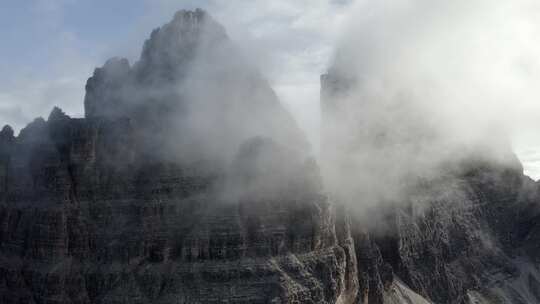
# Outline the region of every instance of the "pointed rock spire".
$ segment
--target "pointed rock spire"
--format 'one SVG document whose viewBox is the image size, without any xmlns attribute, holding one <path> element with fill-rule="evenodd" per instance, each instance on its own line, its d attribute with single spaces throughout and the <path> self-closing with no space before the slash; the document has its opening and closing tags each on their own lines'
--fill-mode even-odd
<svg viewBox="0 0 540 304">
<path fill-rule="evenodd" d="M 10 139 L 14 138 L 14 132 L 13 128 L 9 125 L 5 125 L 0 132 L 0 141 L 2 141 L 6 139 Z"/>
<path fill-rule="evenodd" d="M 60 108 L 55 106 L 51 112 L 48 118 L 48 122 L 63 120 L 71 118 L 63 112 Z"/>
<path fill-rule="evenodd" d="M 140 60 L 136 65 L 136 70 L 137 78 L 145 82 L 153 83 L 179 79 L 183 77 L 190 64 L 196 57 L 220 47 L 229 42 L 225 29 L 203 10 L 198 9 L 194 11 L 181 10 L 176 13 L 172 21 L 153 31 L 149 39 L 145 41 L 141 55 Z"/>
</svg>

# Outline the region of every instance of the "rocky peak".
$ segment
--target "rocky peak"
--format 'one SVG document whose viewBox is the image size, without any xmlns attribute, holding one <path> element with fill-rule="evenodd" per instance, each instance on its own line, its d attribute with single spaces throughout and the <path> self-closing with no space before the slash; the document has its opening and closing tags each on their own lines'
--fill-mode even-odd
<svg viewBox="0 0 540 304">
<path fill-rule="evenodd" d="M 20 142 L 26 143 L 35 142 L 40 142 L 48 140 L 47 125 L 46 121 L 41 117 L 34 119 L 33 121 L 20 131 L 18 138 Z"/>
<path fill-rule="evenodd" d="M 158 158 L 189 159 L 198 158 L 223 160 L 225 154 L 229 162 L 244 141 L 255 136 L 270 137 L 278 143 L 303 148 L 307 146 L 305 138 L 292 118 L 281 105 L 274 92 L 253 66 L 244 61 L 241 53 L 228 38 L 224 28 L 202 10 L 176 12 L 172 21 L 154 30 L 144 45 L 139 61 L 130 66 L 126 59 L 113 58 L 96 71 L 86 84 L 85 109 L 87 118 L 98 118 L 117 119 L 121 117 L 128 117 L 138 129 L 139 146 L 149 158 L 156 156 L 156 146 L 161 147 Z"/>
<path fill-rule="evenodd" d="M 198 8 L 194 11 L 186 10 L 180 10 L 176 12 L 174 16 L 172 21 L 166 26 L 170 26 L 175 27 L 179 31 L 188 32 L 194 29 L 199 29 L 205 25 L 207 21 L 214 22 L 211 17 L 203 10 Z"/>
<path fill-rule="evenodd" d="M 14 136 L 14 131 L 11 126 L 7 125 L 5 125 L 0 132 L 0 138 L 3 139 L 13 138 Z"/>
<path fill-rule="evenodd" d="M 160 28 L 155 29 L 144 45 L 140 60 L 136 66 L 137 79 L 152 83 L 161 82 L 167 80 L 173 80 L 182 78 L 189 64 L 195 57 L 216 47 L 221 47 L 221 44 L 228 42 L 228 38 L 224 28 L 216 22 L 203 10 L 198 9 L 194 11 L 181 10 L 176 13 L 173 20 Z"/>
<path fill-rule="evenodd" d="M 9 125 L 5 125 L 0 132 L 0 159 L 5 158 L 5 156 L 9 155 L 10 150 L 15 140 L 14 133 L 13 129 Z"/>
<path fill-rule="evenodd" d="M 128 80 L 131 69 L 127 59 L 114 57 L 110 59 L 100 68 L 96 68 L 92 77 L 88 79 L 86 86 L 86 93 L 84 101 L 85 111 L 86 118 L 123 116 L 127 115 L 123 103 L 120 92 Z"/>
<path fill-rule="evenodd" d="M 124 58 L 114 57 L 107 60 L 103 66 L 102 71 L 106 76 L 110 78 L 111 81 L 117 79 L 119 80 L 125 78 L 129 73 L 131 69 L 130 65 L 128 60 Z"/>
<path fill-rule="evenodd" d="M 63 112 L 60 108 L 55 106 L 51 112 L 48 118 L 49 123 L 50 122 L 55 121 L 65 120 L 71 118 Z"/>
</svg>

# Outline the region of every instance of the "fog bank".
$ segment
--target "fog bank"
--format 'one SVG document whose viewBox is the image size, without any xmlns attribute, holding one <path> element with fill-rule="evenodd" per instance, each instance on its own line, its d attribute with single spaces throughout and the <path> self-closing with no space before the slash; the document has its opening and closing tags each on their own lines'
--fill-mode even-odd
<svg viewBox="0 0 540 304">
<path fill-rule="evenodd" d="M 355 199 L 377 203 L 381 200 L 396 200 L 413 180 L 437 177 L 447 173 L 442 171 L 445 165 L 473 156 L 509 166 L 516 166 L 516 160 L 510 149 L 511 142 L 525 142 L 540 127 L 537 117 L 540 112 L 540 90 L 539 83 L 540 49 L 538 17 L 540 5 L 533 1 L 447 1 L 404 0 L 400 1 L 358 1 L 351 13 L 336 50 L 329 74 L 323 78 L 322 117 L 323 138 L 321 147 L 327 182 L 333 191 Z"/>
</svg>

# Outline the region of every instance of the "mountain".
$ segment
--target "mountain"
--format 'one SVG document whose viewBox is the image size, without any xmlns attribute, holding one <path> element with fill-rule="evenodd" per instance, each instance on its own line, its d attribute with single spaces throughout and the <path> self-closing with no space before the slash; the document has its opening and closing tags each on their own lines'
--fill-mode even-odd
<svg viewBox="0 0 540 304">
<path fill-rule="evenodd" d="M 125 59 L 112 58 L 94 72 L 86 84 L 85 118 L 72 118 L 55 107 L 47 119 L 36 118 L 16 136 L 8 125 L 0 131 L 0 303 L 329 303 L 422 303 L 540 303 L 540 228 L 539 185 L 524 175 L 521 165 L 503 141 L 490 158 L 474 149 L 442 164 L 444 170 L 418 178 L 410 178 L 397 192 L 392 175 L 380 180 L 376 165 L 360 169 L 349 162 L 340 163 L 343 152 L 356 153 L 366 137 L 353 138 L 337 136 L 343 133 L 356 134 L 357 129 L 335 130 L 326 121 L 339 113 L 339 99 L 350 91 L 352 81 L 333 68 L 322 80 L 323 154 L 329 157 L 319 166 L 309 155 L 308 142 L 265 79 L 227 37 L 226 31 L 203 10 L 177 12 L 171 22 L 153 31 L 143 48 L 140 59 L 132 65 Z M 376 159 L 368 159 L 369 164 L 386 164 L 383 169 L 391 169 L 394 148 L 418 142 L 413 135 L 396 144 L 393 129 L 375 127 L 376 149 L 385 148 Z M 321 178 L 327 164 L 338 167 L 341 179 Z M 379 194 L 389 203 L 369 204 Z M 359 169 L 368 179 L 356 179 Z M 432 137 L 428 133 L 421 143 L 429 143 Z"/>
<path fill-rule="evenodd" d="M 317 166 L 307 155 L 307 141 L 264 78 L 246 62 L 228 38 L 223 28 L 202 10 L 177 12 L 171 22 L 154 31 L 145 43 L 140 60 L 131 66 L 127 60 L 115 58 L 96 70 L 86 85 L 85 118 L 71 118 L 55 107 L 46 121 L 38 117 L 15 137 L 10 127 L 5 127 L 0 134 L 0 303 L 283 303 L 293 301 L 331 303 L 347 298 L 354 291 L 356 277 L 346 265 L 354 256 L 350 235 L 337 234 L 335 230 L 346 230 L 344 222 L 336 222 L 334 209 L 323 192 Z"/>
</svg>

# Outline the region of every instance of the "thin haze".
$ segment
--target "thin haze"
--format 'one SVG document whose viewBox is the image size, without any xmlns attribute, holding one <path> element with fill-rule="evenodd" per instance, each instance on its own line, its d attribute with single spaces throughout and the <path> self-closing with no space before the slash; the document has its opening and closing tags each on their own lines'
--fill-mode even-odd
<svg viewBox="0 0 540 304">
<path fill-rule="evenodd" d="M 365 39 L 376 44 L 371 50 L 384 52 L 402 50 L 419 52 L 399 70 L 414 71 L 420 66 L 436 75 L 436 79 L 456 79 L 456 89 L 463 90 L 473 99 L 480 96 L 481 102 L 459 107 L 452 106 L 449 110 L 461 109 L 464 116 L 504 116 L 518 153 L 524 162 L 527 174 L 540 178 L 540 141 L 535 132 L 540 126 L 540 107 L 537 101 L 538 91 L 535 86 L 539 76 L 538 4 L 533 1 L 420 1 L 332 1 L 328 0 L 274 1 L 220 0 L 192 1 L 185 0 L 131 1 L 97 1 L 53 0 L 18 1 L 8 0 L 0 4 L 0 33 L 4 39 L 0 51 L 0 68 L 5 72 L 0 74 L 0 121 L 19 129 L 36 116 L 46 116 L 54 104 L 58 105 L 72 116 L 81 116 L 84 84 L 95 66 L 100 66 L 110 56 L 126 56 L 133 62 L 140 50 L 140 46 L 151 30 L 169 20 L 177 9 L 201 7 L 207 10 L 220 22 L 224 24 L 233 40 L 241 45 L 268 78 L 282 100 L 306 131 L 314 147 L 318 146 L 319 120 L 319 75 L 325 72 L 331 61 L 333 50 L 346 35 L 345 26 L 353 26 L 361 30 L 355 39 Z M 444 101 L 460 104 L 464 99 L 452 99 L 454 92 L 447 86 L 433 97 L 444 94 Z M 472 64 L 465 79 L 457 77 L 463 72 L 458 63 L 464 58 Z M 369 60 L 387 60 L 383 55 Z M 479 91 L 468 89 L 478 84 Z M 366 59 L 357 63 L 366 65 Z M 439 54 L 450 55 L 441 59 Z M 440 59 L 446 61 L 439 67 Z M 395 31 L 401 28 L 409 32 Z M 381 71 L 375 68 L 369 72 Z"/>
</svg>

